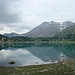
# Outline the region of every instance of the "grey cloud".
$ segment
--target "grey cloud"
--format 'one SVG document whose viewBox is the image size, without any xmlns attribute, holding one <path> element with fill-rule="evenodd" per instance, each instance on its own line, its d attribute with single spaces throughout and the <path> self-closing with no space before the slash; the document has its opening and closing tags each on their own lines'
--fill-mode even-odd
<svg viewBox="0 0 75 75">
<path fill-rule="evenodd" d="M 1 27 L 0 26 L 0 30 L 3 30 L 5 28 Z"/>
<path fill-rule="evenodd" d="M 22 24 L 15 24 L 17 25 L 10 24 L 12 25 L 8 24 L 6 25 L 9 27 L 21 29 L 26 29 L 30 30 L 31 28 L 31 27 L 27 25 L 20 23 Z"/>
<path fill-rule="evenodd" d="M 20 21 L 19 14 L 17 13 L 13 13 L 9 11 L 13 10 L 11 11 L 16 11 L 11 9 L 11 10 L 8 8 L 10 7 L 11 8 L 12 6 L 10 0 L 0 0 L 0 23 L 15 23 Z"/>
<path fill-rule="evenodd" d="M 5 25 L 6 27 L 12 28 L 12 29 L 15 29 L 15 31 L 18 31 L 20 29 L 20 30 L 23 29 L 24 30 L 24 29 L 30 30 L 33 26 L 30 25 L 29 21 L 31 21 L 32 18 L 31 19 L 27 18 L 27 15 L 23 15 L 23 12 L 26 12 L 24 11 L 24 6 L 20 6 L 20 3 L 22 3 L 22 0 L 0 0 L 0 24 L 3 24 L 3 27 Z M 31 0 L 23 0 L 23 3 L 25 1 L 25 4 L 27 1 L 31 1 Z M 2 30 L 2 28 L 0 28 L 0 30 Z M 18 23 L 21 23 L 21 24 L 18 24 Z M 22 18 L 24 18 L 24 20 Z M 24 16 L 26 16 L 24 17 Z M 21 4 L 22 5 L 22 4 Z M 23 7 L 23 8 L 22 8 Z M 22 10 L 21 9 L 22 9 Z M 23 15 L 23 16 L 22 15 Z M 22 20 L 23 20 L 23 21 Z M 28 20 L 28 21 L 27 20 Z"/>
</svg>

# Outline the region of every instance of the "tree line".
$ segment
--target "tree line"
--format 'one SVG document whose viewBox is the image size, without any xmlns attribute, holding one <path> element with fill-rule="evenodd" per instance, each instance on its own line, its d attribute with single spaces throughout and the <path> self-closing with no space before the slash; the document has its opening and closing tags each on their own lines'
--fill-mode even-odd
<svg viewBox="0 0 75 75">
<path fill-rule="evenodd" d="M 71 36 L 73 35 L 69 34 L 67 35 L 62 37 L 58 36 L 45 38 L 46 37 L 36 37 L 38 38 L 28 37 L 18 36 L 9 38 L 9 37 L 1 35 L 0 36 L 0 42 L 23 42 L 30 41 L 31 42 L 32 41 L 37 42 L 44 41 L 48 42 L 49 41 L 59 41 L 63 40 L 64 42 L 64 40 L 75 41 L 75 35 Z"/>
</svg>

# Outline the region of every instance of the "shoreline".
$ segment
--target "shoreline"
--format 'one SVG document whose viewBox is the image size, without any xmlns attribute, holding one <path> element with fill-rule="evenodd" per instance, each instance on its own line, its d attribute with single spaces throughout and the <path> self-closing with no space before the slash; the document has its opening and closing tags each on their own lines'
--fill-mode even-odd
<svg viewBox="0 0 75 75">
<path fill-rule="evenodd" d="M 74 67 L 75 63 L 75 60 L 71 60 L 73 61 L 64 61 L 52 64 L 36 65 L 29 66 L 15 67 L 8 67 L 0 66 L 0 74 L 3 75 L 7 75 L 11 74 L 14 75 L 12 74 L 19 75 L 75 75 L 75 65 Z"/>
<path fill-rule="evenodd" d="M 6 44 L 18 43 L 31 43 L 35 44 L 38 43 L 36 44 L 41 43 L 75 43 L 75 41 L 42 41 L 34 42 L 36 41 L 31 41 L 19 42 L 10 42 L 6 41 L 8 42 L 1 41 L 3 42 L 0 41 L 1 44 L 8 43 Z"/>
</svg>

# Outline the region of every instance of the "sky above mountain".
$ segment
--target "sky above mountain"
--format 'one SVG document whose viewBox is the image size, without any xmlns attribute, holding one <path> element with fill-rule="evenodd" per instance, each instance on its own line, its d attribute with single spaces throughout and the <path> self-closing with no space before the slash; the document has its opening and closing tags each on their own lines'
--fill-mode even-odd
<svg viewBox="0 0 75 75">
<path fill-rule="evenodd" d="M 57 22 L 61 21 L 59 22 L 61 22 L 65 21 L 70 20 L 74 22 L 75 22 L 75 0 L 0 0 L 0 34 L 13 32 L 20 33 L 25 33 L 27 32 L 38 25 L 45 21 L 49 21 L 53 20 Z"/>
</svg>

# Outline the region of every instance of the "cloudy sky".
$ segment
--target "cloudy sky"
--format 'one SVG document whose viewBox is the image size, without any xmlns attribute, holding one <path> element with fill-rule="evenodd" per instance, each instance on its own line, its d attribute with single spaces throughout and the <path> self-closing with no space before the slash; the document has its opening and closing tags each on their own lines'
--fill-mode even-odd
<svg viewBox="0 0 75 75">
<path fill-rule="evenodd" d="M 43 22 L 45 21 L 49 21 L 53 20 L 57 22 L 61 22 L 69 20 L 75 22 L 75 0 L 0 0 L 0 34 L 13 32 L 20 33 L 25 33 L 32 29 L 33 28 L 37 26 Z"/>
</svg>

